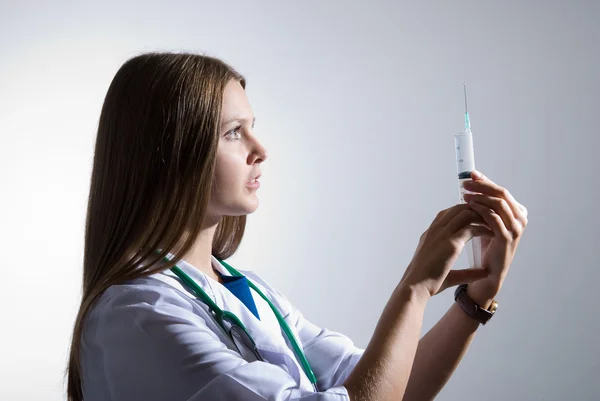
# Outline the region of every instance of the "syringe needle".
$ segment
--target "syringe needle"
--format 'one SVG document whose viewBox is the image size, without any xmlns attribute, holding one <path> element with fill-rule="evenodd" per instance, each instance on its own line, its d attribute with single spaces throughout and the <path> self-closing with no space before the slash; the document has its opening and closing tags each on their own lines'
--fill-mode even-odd
<svg viewBox="0 0 600 401">
<path fill-rule="evenodd" d="M 465 109 L 465 129 L 466 131 L 470 131 L 471 126 L 470 125 L 470 120 L 468 112 L 467 99 L 467 93 L 466 86 L 466 82 L 463 82 L 464 91 Z"/>
<path fill-rule="evenodd" d="M 463 83 L 464 91 L 465 108 L 465 111 L 468 115 L 467 101 L 467 97 L 466 82 Z"/>
</svg>

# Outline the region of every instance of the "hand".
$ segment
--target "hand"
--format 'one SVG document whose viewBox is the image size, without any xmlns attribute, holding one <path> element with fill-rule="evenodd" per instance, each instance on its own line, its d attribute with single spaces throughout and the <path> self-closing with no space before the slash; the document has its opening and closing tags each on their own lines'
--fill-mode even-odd
<svg viewBox="0 0 600 401">
<path fill-rule="evenodd" d="M 482 265 L 489 271 L 489 275 L 484 279 L 474 284 L 469 290 L 480 298 L 492 300 L 500 290 L 510 267 L 522 235 L 527 225 L 527 209 L 516 201 L 509 191 L 493 182 L 478 171 L 474 171 L 471 175 L 473 181 L 465 181 L 463 185 L 465 189 L 475 194 L 465 194 L 464 199 L 485 221 L 487 225 L 494 233 L 494 237 L 482 238 Z"/>
<path fill-rule="evenodd" d="M 488 270 L 484 268 L 469 269 L 454 271 L 450 270 L 467 242 L 475 236 L 491 237 L 495 234 L 485 225 L 485 220 L 467 204 L 459 204 L 440 212 L 426 231 L 422 235 L 412 260 L 405 272 L 399 286 L 409 286 L 417 288 L 428 298 L 451 286 L 465 283 L 469 283 L 488 277 Z"/>
</svg>

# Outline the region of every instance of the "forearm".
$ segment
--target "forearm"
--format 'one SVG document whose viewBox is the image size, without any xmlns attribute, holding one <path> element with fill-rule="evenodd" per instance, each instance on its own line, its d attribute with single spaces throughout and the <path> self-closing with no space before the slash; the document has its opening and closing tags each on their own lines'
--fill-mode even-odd
<svg viewBox="0 0 600 401">
<path fill-rule="evenodd" d="M 344 384 L 348 391 L 352 401 L 388 401 L 401 399 L 407 385 L 416 351 L 422 326 L 423 315 L 428 297 L 421 294 L 416 290 L 399 286 L 394 293 L 384 310 L 372 338 L 363 355 Z"/>
<path fill-rule="evenodd" d="M 403 400 L 410 401 L 433 400 L 447 382 L 458 366 L 473 339 L 477 329 L 480 324 L 465 313 L 458 304 L 454 303 L 442 318 L 419 342 L 412 371 Z M 478 304 L 485 308 L 489 306 L 493 298 L 482 291 L 478 291 L 477 286 L 472 286 L 468 291 L 469 296 Z"/>
</svg>

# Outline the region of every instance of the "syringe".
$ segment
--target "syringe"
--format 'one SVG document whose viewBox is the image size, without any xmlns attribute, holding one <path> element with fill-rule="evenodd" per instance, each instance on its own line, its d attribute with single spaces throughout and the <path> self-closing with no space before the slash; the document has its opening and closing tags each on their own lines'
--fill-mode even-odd
<svg viewBox="0 0 600 401">
<path fill-rule="evenodd" d="M 469 192 L 462 187 L 462 183 L 471 179 L 471 171 L 475 170 L 473 139 L 467 104 L 467 100 L 466 83 L 463 83 L 465 104 L 465 131 L 455 135 L 456 158 L 458 175 L 459 193 L 459 198 L 461 203 L 466 203 L 464 199 L 464 194 Z M 473 237 L 466 246 L 470 267 L 482 267 L 482 246 L 480 237 Z"/>
</svg>

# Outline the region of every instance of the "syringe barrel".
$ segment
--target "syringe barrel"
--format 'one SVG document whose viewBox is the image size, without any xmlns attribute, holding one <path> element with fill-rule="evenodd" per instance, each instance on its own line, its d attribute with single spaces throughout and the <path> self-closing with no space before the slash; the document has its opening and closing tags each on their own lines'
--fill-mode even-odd
<svg viewBox="0 0 600 401">
<path fill-rule="evenodd" d="M 464 193 L 471 193 L 462 187 L 462 182 L 471 180 L 471 171 L 475 170 L 473 139 L 471 131 L 462 132 L 455 135 L 456 160 L 458 176 L 459 196 L 461 203 L 466 203 L 464 199 Z M 473 237 L 466 246 L 470 268 L 482 266 L 482 258 L 481 237 Z"/>
<path fill-rule="evenodd" d="M 470 172 L 475 169 L 474 151 L 473 142 L 473 134 L 469 131 L 468 131 L 455 134 L 456 159 L 458 176 L 459 180 L 470 178 Z"/>
</svg>

